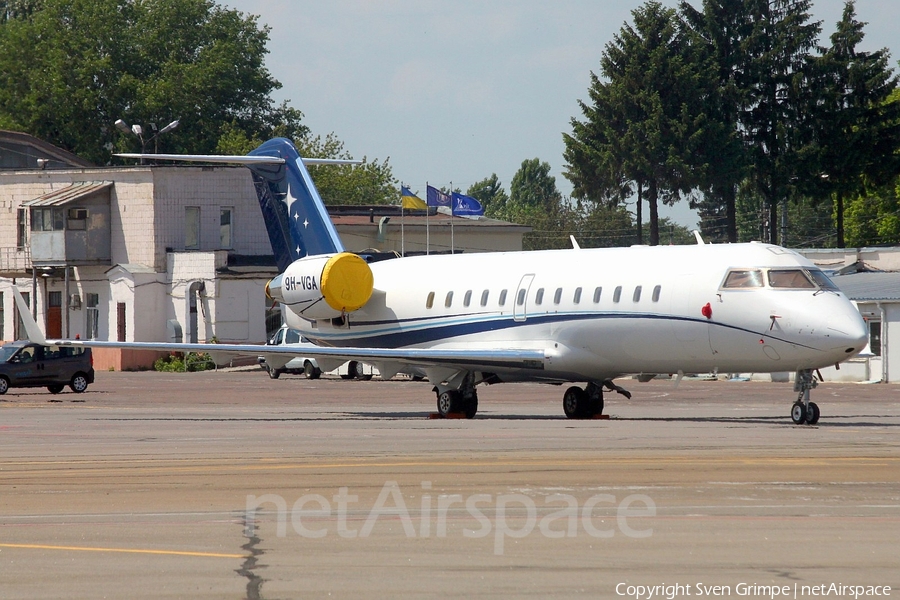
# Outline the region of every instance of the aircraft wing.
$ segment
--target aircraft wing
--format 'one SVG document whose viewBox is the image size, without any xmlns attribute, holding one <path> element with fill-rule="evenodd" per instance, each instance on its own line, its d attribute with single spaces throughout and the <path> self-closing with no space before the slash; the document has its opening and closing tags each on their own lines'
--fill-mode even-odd
<svg viewBox="0 0 900 600">
<path fill-rule="evenodd" d="M 389 362 L 422 367 L 437 366 L 452 368 L 483 369 L 502 368 L 543 370 L 546 357 L 544 350 L 479 349 L 475 350 L 462 349 L 406 348 L 399 349 L 307 346 L 301 348 L 286 346 L 276 346 L 248 344 L 165 343 L 161 342 L 124 342 L 85 340 L 49 340 L 44 343 L 61 345 L 105 348 L 122 348 L 179 352 L 204 352 L 210 354 L 217 363 L 216 357 L 243 355 L 282 355 L 311 357 L 343 361 L 352 360 L 375 363 Z"/>
</svg>

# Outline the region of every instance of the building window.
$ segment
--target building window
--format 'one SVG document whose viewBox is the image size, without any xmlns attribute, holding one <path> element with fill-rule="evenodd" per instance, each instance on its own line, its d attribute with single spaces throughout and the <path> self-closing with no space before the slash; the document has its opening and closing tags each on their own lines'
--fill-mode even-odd
<svg viewBox="0 0 900 600">
<path fill-rule="evenodd" d="M 28 211 L 23 208 L 19 208 L 17 212 L 17 248 L 22 249 L 26 247 L 28 243 L 27 233 L 28 229 L 28 224 L 27 219 Z"/>
<path fill-rule="evenodd" d="M 86 323 L 85 332 L 86 338 L 91 340 L 99 338 L 99 295 L 94 293 L 86 293 Z"/>
<path fill-rule="evenodd" d="M 185 207 L 185 250 L 195 250 L 200 248 L 200 207 L 193 206 Z"/>
<path fill-rule="evenodd" d="M 32 231 L 59 231 L 64 230 L 64 214 L 62 209 L 58 207 L 48 207 L 44 208 L 33 208 L 31 212 L 31 217 L 32 221 L 31 226 Z"/>
<path fill-rule="evenodd" d="M 220 209 L 220 249 L 232 249 L 233 245 L 233 239 L 232 235 L 233 229 L 233 207 L 224 207 Z"/>
<path fill-rule="evenodd" d="M 881 321 L 869 321 L 869 346 L 871 353 L 875 356 L 882 356 L 881 331 Z"/>
</svg>

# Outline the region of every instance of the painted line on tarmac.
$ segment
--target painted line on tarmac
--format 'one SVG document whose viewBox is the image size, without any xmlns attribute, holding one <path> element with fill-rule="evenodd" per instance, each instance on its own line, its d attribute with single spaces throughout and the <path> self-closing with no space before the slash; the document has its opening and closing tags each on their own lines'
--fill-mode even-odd
<svg viewBox="0 0 900 600">
<path fill-rule="evenodd" d="M 239 554 L 234 554 L 165 550 L 118 548 L 92 547 L 66 546 L 50 545 L 28 544 L 18 544 L 0 543 L 0 548 L 74 551 L 143 554 L 198 557 L 219 558 L 227 558 L 231 559 L 240 558 L 245 558 L 245 555 Z"/>
</svg>

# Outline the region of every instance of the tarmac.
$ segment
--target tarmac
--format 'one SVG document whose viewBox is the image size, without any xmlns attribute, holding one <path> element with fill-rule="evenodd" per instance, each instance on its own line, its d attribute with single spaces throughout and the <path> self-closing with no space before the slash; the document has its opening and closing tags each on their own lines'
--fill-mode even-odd
<svg viewBox="0 0 900 600">
<path fill-rule="evenodd" d="M 100 373 L 86 393 L 50 395 L 45 389 L 13 389 L 0 398 L 0 596 L 4 598 L 433 598 L 486 596 L 494 598 L 873 597 L 900 595 L 900 385 L 821 384 L 812 394 L 823 414 L 817 426 L 794 426 L 788 414 L 796 393 L 790 384 L 718 381 L 618 381 L 634 398 L 606 394 L 606 420 L 567 420 L 562 413 L 562 386 L 507 384 L 479 388 L 479 413 L 474 420 L 432 419 L 436 400 L 428 382 L 316 380 L 287 375 L 273 381 L 257 368 L 202 373 Z"/>
</svg>

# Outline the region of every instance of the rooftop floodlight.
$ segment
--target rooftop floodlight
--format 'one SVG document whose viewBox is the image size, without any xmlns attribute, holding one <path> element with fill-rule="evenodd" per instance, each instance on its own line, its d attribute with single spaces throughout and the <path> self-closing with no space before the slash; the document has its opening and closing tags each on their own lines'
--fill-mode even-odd
<svg viewBox="0 0 900 600">
<path fill-rule="evenodd" d="M 168 132 L 178 127 L 180 121 L 177 119 L 167 125 L 162 129 L 159 131 L 158 135 L 160 135 Z"/>
</svg>

